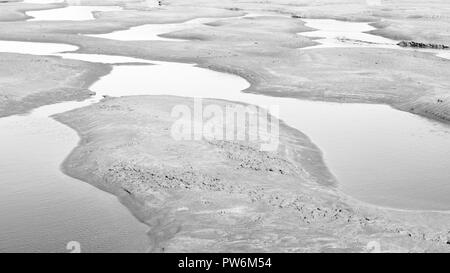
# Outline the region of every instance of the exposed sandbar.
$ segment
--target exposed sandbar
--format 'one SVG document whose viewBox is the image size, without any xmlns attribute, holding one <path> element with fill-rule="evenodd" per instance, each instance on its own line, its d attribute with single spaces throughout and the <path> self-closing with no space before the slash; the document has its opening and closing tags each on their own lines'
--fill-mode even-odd
<svg viewBox="0 0 450 273">
<path fill-rule="evenodd" d="M 186 140 L 176 141 L 171 135 L 171 127 L 177 118 L 171 116 L 171 110 L 176 105 L 193 106 L 193 99 L 164 96 L 132 96 L 134 97 L 109 98 L 97 104 L 57 115 L 56 119 L 76 130 L 82 139 L 63 165 L 63 169 L 66 174 L 90 183 L 115 194 L 144 222 L 149 225 L 153 251 L 184 252 L 244 251 L 291 252 L 329 252 L 333 251 L 356 252 L 367 251 L 366 244 L 375 239 L 382 245 L 384 251 L 448 251 L 446 225 L 450 216 L 443 214 L 393 211 L 367 206 L 351 200 L 329 185 L 334 180 L 323 163 L 320 151 L 303 134 L 282 124 L 280 130 L 280 146 L 276 152 L 262 152 L 257 147 L 258 142 L 246 141 L 235 142 L 229 141 Z M 223 107 L 234 103 L 215 100 L 205 100 L 203 105 L 214 104 Z"/>
<path fill-rule="evenodd" d="M 65 101 L 71 101 L 84 100 L 93 94 L 88 87 L 100 77 L 110 72 L 110 67 L 106 65 L 90 63 L 78 61 L 62 59 L 58 57 L 37 56 L 18 54 L 0 53 L 0 117 L 16 114 L 25 113 L 34 108 L 45 105 Z"/>
</svg>

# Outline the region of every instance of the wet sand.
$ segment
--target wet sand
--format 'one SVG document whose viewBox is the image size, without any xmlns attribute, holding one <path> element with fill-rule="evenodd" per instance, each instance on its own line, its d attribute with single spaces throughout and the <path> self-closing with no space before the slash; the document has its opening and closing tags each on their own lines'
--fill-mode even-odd
<svg viewBox="0 0 450 273">
<path fill-rule="evenodd" d="M 248 142 L 238 148 L 232 143 L 185 143 L 179 153 L 168 148 L 172 145 L 164 130 L 172 122 L 169 111 L 174 103 L 189 103 L 187 99 L 162 97 L 130 97 L 107 100 L 99 104 L 59 115 L 57 119 L 75 129 L 84 140 L 64 163 L 64 171 L 71 176 L 84 180 L 120 196 L 132 195 L 134 201 L 126 204 L 153 229 L 154 251 L 296 251 L 300 252 L 367 251 L 366 244 L 375 238 L 380 241 L 385 251 L 448 251 L 447 224 L 449 220 L 447 214 L 427 212 L 405 212 L 371 207 L 352 200 L 331 188 L 319 186 L 316 182 L 329 177 L 319 151 L 304 135 L 283 126 L 283 144 L 300 158 L 290 158 L 282 153 L 274 155 L 274 160 L 265 161 L 264 156 L 250 148 Z M 75 35 L 79 33 L 102 33 L 148 23 L 175 23 L 199 17 L 241 16 L 244 11 L 272 10 L 277 14 L 365 21 L 375 21 L 390 16 L 393 11 L 359 5 L 338 7 L 334 6 L 309 7 L 307 13 L 302 5 L 269 4 L 263 8 L 257 3 L 235 4 L 231 2 L 191 4 L 196 8 L 183 7 L 183 2 L 171 1 L 170 5 L 157 10 L 98 13 L 97 20 L 88 22 L 29 22 L 1 23 L 0 38 L 6 39 L 69 43 L 80 46 L 79 52 L 132 56 L 146 59 L 195 63 L 205 68 L 238 74 L 253 84 L 247 91 L 269 95 L 330 101 L 376 103 L 385 103 L 403 110 L 448 122 L 450 115 L 448 62 L 430 54 L 376 49 L 338 49 L 303 52 L 300 48 L 316 44 L 313 40 L 296 34 L 310 29 L 299 20 L 287 17 L 266 17 L 220 20 L 207 26 L 172 33 L 163 36 L 191 40 L 176 43 L 167 41 L 125 42 Z M 414 13 L 412 18 L 400 22 L 393 20 L 375 33 L 388 37 L 428 39 L 426 35 L 396 32 L 391 29 L 417 17 Z M 173 179 L 180 181 L 187 176 L 185 162 L 195 163 L 188 173 L 190 188 L 182 185 L 167 189 L 167 172 L 175 173 Z M 49 93 L 47 87 L 38 92 L 46 99 L 31 99 L 30 107 L 62 100 Z M 276 162 L 288 163 L 288 175 L 280 175 L 259 166 Z M 2 21 L 24 19 L 17 8 L 10 13 L 0 14 Z M 215 159 L 221 170 L 201 168 L 199 163 Z M 257 169 L 236 168 L 240 160 L 255 162 Z M 14 105 L 7 107 L 5 114 L 27 111 Z M 163 157 L 177 166 L 162 166 L 154 162 Z M 449 42 L 444 35 L 423 42 Z M 121 123 L 140 125 L 127 128 L 127 134 L 122 133 Z M 206 178 L 206 186 L 196 184 L 197 177 Z M 301 160 L 309 156 L 314 157 L 314 165 Z M 102 131 L 104 125 L 111 126 L 113 134 Z M 156 143 L 148 143 L 145 138 L 150 135 L 156 139 Z M 241 10 L 235 11 L 216 8 L 236 8 L 237 4 Z M 196 153 L 201 147 L 209 153 Z M 6 31 L 13 26 L 16 32 Z M 80 91 L 75 96 L 84 96 Z"/>
</svg>

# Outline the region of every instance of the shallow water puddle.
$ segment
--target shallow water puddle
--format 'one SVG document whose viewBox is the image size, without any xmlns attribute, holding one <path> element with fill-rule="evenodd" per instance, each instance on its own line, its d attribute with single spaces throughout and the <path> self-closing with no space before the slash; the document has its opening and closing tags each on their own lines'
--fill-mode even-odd
<svg viewBox="0 0 450 273">
<path fill-rule="evenodd" d="M 182 39 L 165 38 L 160 36 L 162 34 L 168 33 L 190 28 L 194 28 L 202 25 L 209 22 L 214 21 L 219 19 L 217 18 L 200 18 L 187 21 L 182 23 L 164 24 L 149 24 L 128 28 L 130 29 L 101 34 L 85 35 L 88 36 L 111 39 L 125 41 L 149 40 L 172 41 L 185 41 Z"/>
<path fill-rule="evenodd" d="M 446 50 L 425 49 L 417 48 L 404 48 L 397 45 L 400 41 L 390 39 L 367 33 L 365 33 L 376 29 L 368 23 L 354 22 L 341 21 L 330 19 L 302 19 L 305 23 L 306 26 L 316 29 L 315 31 L 303 32 L 297 34 L 312 38 L 317 38 L 318 45 L 300 49 L 305 50 L 321 48 L 337 48 L 342 47 L 349 48 L 356 47 L 361 48 L 368 47 L 383 48 L 401 50 L 415 51 L 435 54 L 436 56 L 447 59 L 450 59 L 450 53 Z"/>
<path fill-rule="evenodd" d="M 59 52 L 69 51 L 73 51 L 78 49 L 78 47 L 73 45 L 54 43 L 44 43 L 30 42 L 10 41 L 6 41 L 0 40 L 0 52 L 16 53 L 38 55 L 50 55 L 55 54 Z"/>
<path fill-rule="evenodd" d="M 117 11 L 122 10 L 122 7 L 116 6 L 68 6 L 66 7 L 46 10 L 30 11 L 25 12 L 28 16 L 34 17 L 28 20 L 29 21 L 77 21 L 94 20 L 95 18 L 93 12 Z"/>
<path fill-rule="evenodd" d="M 315 38 L 321 38 L 317 40 L 315 40 L 321 44 L 307 48 L 311 49 L 313 48 L 348 47 L 365 47 L 363 46 L 371 47 L 394 48 L 399 48 L 396 41 L 379 36 L 366 33 L 363 33 L 376 29 L 367 23 L 350 22 L 327 19 L 301 19 L 304 21 L 306 26 L 316 29 L 316 31 L 304 32 L 299 33 L 299 35 Z"/>
<path fill-rule="evenodd" d="M 86 36 L 96 37 L 109 39 L 125 41 L 159 41 L 187 41 L 183 39 L 169 38 L 161 37 L 160 35 L 178 31 L 188 29 L 204 26 L 205 24 L 217 21 L 224 19 L 229 19 L 234 17 L 228 17 L 224 18 L 218 17 L 216 18 L 198 18 L 186 21 L 181 23 L 161 24 L 147 24 L 130 28 L 125 30 L 114 31 L 109 33 L 99 34 L 91 34 Z M 240 16 L 236 18 L 256 17 L 269 15 L 268 14 L 258 13 L 250 13 L 243 16 Z"/>
<path fill-rule="evenodd" d="M 123 56 L 108 55 L 94 54 L 69 53 L 68 53 L 57 53 L 52 55 L 60 56 L 65 59 L 73 59 L 83 61 L 100 63 L 111 64 L 137 63 L 145 63 L 152 64 L 153 62 L 136 58 Z"/>
</svg>

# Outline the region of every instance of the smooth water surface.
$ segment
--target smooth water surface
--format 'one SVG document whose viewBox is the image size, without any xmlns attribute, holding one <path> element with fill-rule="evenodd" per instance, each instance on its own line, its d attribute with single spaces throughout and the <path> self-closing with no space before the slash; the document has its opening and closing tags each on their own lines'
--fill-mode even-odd
<svg viewBox="0 0 450 273">
<path fill-rule="evenodd" d="M 96 37 L 109 39 L 125 41 L 148 41 L 152 40 L 157 41 L 187 41 L 182 39 L 169 38 L 161 37 L 160 35 L 178 31 L 187 29 L 191 29 L 202 26 L 205 26 L 205 24 L 209 23 L 223 19 L 229 19 L 234 18 L 232 17 L 222 18 L 216 17 L 218 18 L 198 18 L 179 23 L 161 24 L 147 24 L 130 28 L 125 30 L 120 30 L 102 34 L 91 34 L 86 36 Z M 243 16 L 233 17 L 235 18 L 233 19 L 240 18 L 255 17 L 269 15 L 262 13 L 250 13 Z"/>
<path fill-rule="evenodd" d="M 396 41 L 379 36 L 366 33 L 364 33 L 376 29 L 367 23 L 353 22 L 341 21 L 329 19 L 301 19 L 305 22 L 305 26 L 317 29 L 316 31 L 304 32 L 299 33 L 299 35 L 305 36 L 313 38 L 318 38 L 316 41 L 320 43 L 320 45 L 309 47 L 309 49 L 315 48 L 358 47 L 370 47 L 393 48 L 399 48 Z"/>
<path fill-rule="evenodd" d="M 0 52 L 17 53 L 23 54 L 42 55 L 51 55 L 55 54 L 59 52 L 69 51 L 73 51 L 78 49 L 78 47 L 73 45 L 54 43 L 48 43 L 28 42 L 12 41 L 8 41 L 0 40 Z"/>
<path fill-rule="evenodd" d="M 130 28 L 125 30 L 116 31 L 108 33 L 102 34 L 98 34 L 86 35 L 88 36 L 111 39 L 125 41 L 151 40 L 170 41 L 185 41 L 182 39 L 165 38 L 160 36 L 162 34 L 168 33 L 190 28 L 194 28 L 200 26 L 204 24 L 219 19 L 209 18 L 200 18 L 187 21 L 182 23 L 164 24 L 147 24 Z"/>
<path fill-rule="evenodd" d="M 0 235 L 0 252 L 69 252 L 65 249 L 68 242 L 75 241 L 81 243 L 81 252 L 143 252 L 147 250 L 149 241 L 146 235 L 147 227 L 136 220 L 126 208 L 118 202 L 117 198 L 83 182 L 64 175 L 58 168 L 79 140 L 76 132 L 49 117 L 49 115 L 85 105 L 87 103 L 62 103 L 37 109 L 27 116 L 12 116 L 0 119 L 0 199 L 0 220 L 1 224 Z"/>
<path fill-rule="evenodd" d="M 66 7 L 46 10 L 28 11 L 25 13 L 29 16 L 34 17 L 27 21 L 79 21 L 94 20 L 95 18 L 93 13 L 96 12 L 113 11 L 117 11 L 122 10 L 122 7 L 116 6 L 68 6 Z"/>
</svg>

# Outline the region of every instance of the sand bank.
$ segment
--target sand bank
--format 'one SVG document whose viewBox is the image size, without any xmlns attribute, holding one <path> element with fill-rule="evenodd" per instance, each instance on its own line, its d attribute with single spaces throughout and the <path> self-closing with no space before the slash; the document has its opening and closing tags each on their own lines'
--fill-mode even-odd
<svg viewBox="0 0 450 273">
<path fill-rule="evenodd" d="M 100 77 L 110 72 L 110 67 L 106 65 L 90 63 L 72 60 L 67 60 L 56 57 L 37 56 L 17 54 L 0 53 L 0 80 L 1 84 L 0 99 L 0 117 L 16 114 L 25 113 L 34 108 L 45 105 L 65 101 L 80 101 L 89 97 L 93 94 L 88 87 Z"/>
<path fill-rule="evenodd" d="M 161 96 L 134 96 L 107 99 L 98 104 L 57 115 L 56 119 L 76 130 L 81 138 L 80 143 L 63 164 L 63 169 L 66 174 L 88 182 L 128 200 L 125 204 L 144 222 L 151 228 L 149 233 L 154 251 L 200 252 L 209 251 L 281 251 L 312 252 L 333 251 L 364 252 L 368 243 L 375 240 L 381 244 L 383 251 L 448 251 L 446 226 L 449 216 L 445 214 L 434 215 L 430 213 L 391 211 L 377 208 L 371 208 L 351 200 L 332 188 L 319 184 L 332 178 L 323 163 L 320 152 L 303 134 L 282 124 L 280 129 L 281 145 L 277 151 L 268 153 L 255 148 L 256 142 L 202 141 L 191 140 L 175 141 L 170 134 L 172 125 L 176 119 L 170 115 L 173 106 L 182 104 L 192 107 L 194 100 L 177 97 Z M 215 100 L 205 100 L 204 105 L 213 104 L 224 107 L 233 103 Z"/>
</svg>

